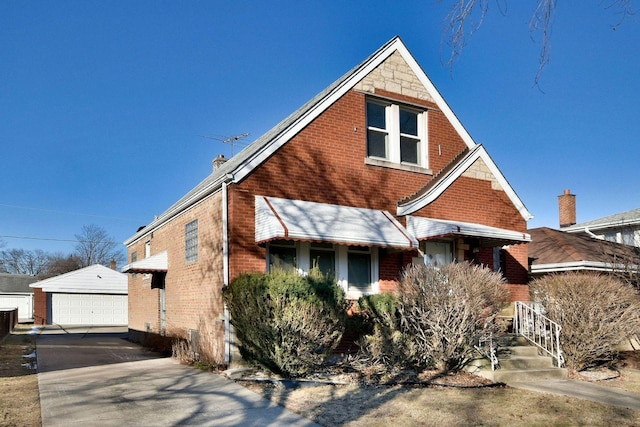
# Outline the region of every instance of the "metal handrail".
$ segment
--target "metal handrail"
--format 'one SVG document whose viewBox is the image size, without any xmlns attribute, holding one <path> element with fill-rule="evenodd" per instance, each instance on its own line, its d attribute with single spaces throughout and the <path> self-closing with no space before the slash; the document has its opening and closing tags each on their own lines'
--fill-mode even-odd
<svg viewBox="0 0 640 427">
<path fill-rule="evenodd" d="M 564 360 L 560 344 L 560 338 L 561 326 L 557 323 L 543 315 L 540 309 L 536 309 L 519 301 L 515 303 L 514 330 L 515 333 L 522 336 L 555 359 L 558 367 L 564 366 Z"/>
<path fill-rule="evenodd" d="M 491 362 L 492 371 L 495 371 L 499 366 L 499 360 L 497 356 L 496 350 L 493 339 L 493 333 L 494 332 L 490 331 L 485 334 L 481 335 L 478 340 L 478 344 L 474 346 L 477 351 Z"/>
</svg>

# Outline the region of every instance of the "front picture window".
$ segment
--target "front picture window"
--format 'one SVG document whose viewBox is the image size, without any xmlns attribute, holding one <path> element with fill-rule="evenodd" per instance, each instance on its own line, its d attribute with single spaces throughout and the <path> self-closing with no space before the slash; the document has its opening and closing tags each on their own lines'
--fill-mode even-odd
<svg viewBox="0 0 640 427">
<path fill-rule="evenodd" d="M 316 268 L 326 277 L 335 277 L 335 251 L 332 244 L 312 244 L 310 252 L 311 268 Z"/>
<path fill-rule="evenodd" d="M 368 248 L 350 247 L 348 253 L 348 282 L 349 290 L 357 290 L 363 292 L 369 291 L 372 282 L 371 277 L 371 255 Z"/>
<path fill-rule="evenodd" d="M 297 256 L 295 244 L 292 242 L 279 242 L 274 244 L 269 244 L 268 255 L 268 263 L 269 271 L 276 269 L 297 269 Z"/>
</svg>

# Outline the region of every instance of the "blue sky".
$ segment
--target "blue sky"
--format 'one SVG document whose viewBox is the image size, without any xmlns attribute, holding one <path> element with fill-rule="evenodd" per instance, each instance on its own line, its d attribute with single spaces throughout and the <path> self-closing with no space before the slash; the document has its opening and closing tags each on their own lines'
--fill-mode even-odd
<svg viewBox="0 0 640 427">
<path fill-rule="evenodd" d="M 450 1 L 258 1 L 119 1 L 0 2 L 0 236 L 18 236 L 32 239 L 1 238 L 7 247 L 70 253 L 82 225 L 97 224 L 121 242 L 162 212 L 210 173 L 212 159 L 219 154 L 231 155 L 231 146 L 202 136 L 222 137 L 250 133 L 244 142 L 251 142 L 396 35 L 400 36 L 475 140 L 484 145 L 534 217 L 528 225 L 558 227 L 557 196 L 567 187 L 577 194 L 578 222 L 640 207 L 640 154 L 638 108 L 640 97 L 640 22 L 633 16 L 615 30 L 610 29 L 620 17 L 600 1 L 559 2 L 552 37 L 552 55 L 538 89 L 533 84 L 538 65 L 540 34 L 530 34 L 527 26 L 533 3 L 513 0 L 502 14 L 494 1 L 482 27 L 471 39 L 452 71 L 443 64 L 448 54 L 441 37 Z"/>
</svg>

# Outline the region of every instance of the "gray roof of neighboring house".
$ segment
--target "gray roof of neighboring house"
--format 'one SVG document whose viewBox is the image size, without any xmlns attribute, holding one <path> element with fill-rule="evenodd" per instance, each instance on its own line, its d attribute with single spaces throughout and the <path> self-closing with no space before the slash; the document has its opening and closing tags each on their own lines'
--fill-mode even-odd
<svg viewBox="0 0 640 427">
<path fill-rule="evenodd" d="M 589 221 L 580 223 L 567 227 L 562 228 L 563 231 L 571 232 L 582 231 L 586 228 L 592 231 L 600 230 L 610 228 L 640 224 L 640 208 L 619 213 Z"/>
<path fill-rule="evenodd" d="M 531 236 L 531 241 L 528 247 L 528 255 L 531 261 L 531 272 L 541 271 L 546 272 L 586 269 L 586 270 L 611 270 L 616 263 L 636 263 L 640 256 L 640 249 L 630 246 L 599 239 L 592 237 L 585 233 L 571 233 L 546 227 L 541 227 L 528 230 Z"/>
<path fill-rule="evenodd" d="M 33 293 L 33 289 L 31 289 L 29 285 L 37 281 L 38 280 L 35 276 L 19 274 L 0 273 L 0 294 L 5 293 Z"/>
</svg>

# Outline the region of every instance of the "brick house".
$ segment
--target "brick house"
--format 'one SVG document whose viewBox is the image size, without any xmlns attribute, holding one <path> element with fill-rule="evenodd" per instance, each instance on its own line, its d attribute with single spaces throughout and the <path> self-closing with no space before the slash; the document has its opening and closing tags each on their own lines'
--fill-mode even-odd
<svg viewBox="0 0 640 427">
<path fill-rule="evenodd" d="M 532 217 L 484 148 L 475 143 L 402 42 L 397 36 L 230 160 L 215 159 L 214 172 L 152 222 L 139 230 L 125 242 L 130 263 L 121 270 L 129 273 L 129 338 L 139 341 L 151 335 L 198 337 L 201 353 L 229 358 L 232 334 L 221 296 L 221 289 L 242 272 L 267 271 L 274 265 L 292 265 L 305 273 L 313 264 L 334 275 L 351 300 L 365 294 L 393 291 L 402 268 L 412 262 L 442 263 L 461 259 L 485 264 L 503 272 L 511 288 L 513 299 L 528 300 L 527 273 L 527 220 Z"/>
</svg>

